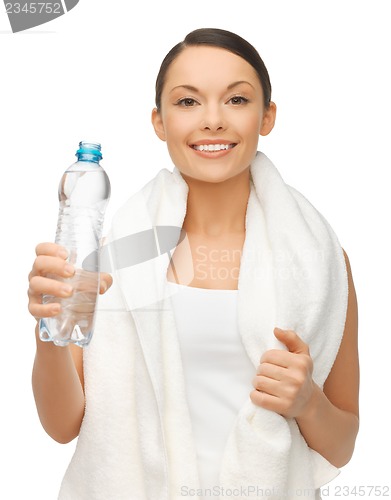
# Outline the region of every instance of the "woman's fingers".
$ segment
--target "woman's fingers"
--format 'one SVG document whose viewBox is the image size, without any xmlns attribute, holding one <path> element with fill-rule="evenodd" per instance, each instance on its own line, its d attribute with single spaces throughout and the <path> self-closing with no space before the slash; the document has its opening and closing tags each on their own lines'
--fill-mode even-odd
<svg viewBox="0 0 391 500">
<path fill-rule="evenodd" d="M 37 319 L 44 317 L 54 316 L 60 312 L 61 306 L 57 303 L 42 304 L 42 295 L 48 295 L 61 298 L 70 296 L 72 292 L 72 287 L 60 280 L 72 277 L 75 272 L 75 268 L 66 261 L 68 253 L 64 247 L 55 243 L 45 242 L 37 245 L 35 251 L 37 256 L 35 260 L 31 271 L 28 276 L 29 282 L 28 293 L 29 300 L 28 307 L 29 312 Z"/>
<path fill-rule="evenodd" d="M 281 381 L 284 377 L 287 371 L 287 369 L 283 367 L 276 365 L 271 364 L 271 363 L 264 362 L 257 366 L 256 375 L 260 375 L 276 380 Z"/>
<path fill-rule="evenodd" d="M 72 292 L 72 287 L 69 283 L 64 282 L 41 276 L 35 276 L 30 279 L 29 294 L 34 296 L 38 295 L 50 295 L 58 297 L 69 297 Z"/>
<path fill-rule="evenodd" d="M 45 276 L 50 274 L 54 274 L 61 277 L 66 278 L 72 277 L 75 271 L 74 267 L 65 260 L 59 257 L 46 255 L 40 255 L 36 257 L 31 273 L 30 272 L 29 279 L 35 276 Z"/>
<path fill-rule="evenodd" d="M 53 316 L 59 313 L 61 309 L 61 305 L 55 302 L 47 304 L 42 304 L 42 295 L 48 295 L 60 298 L 66 298 L 72 295 L 73 288 L 67 283 L 41 276 L 36 275 L 30 279 L 28 291 L 29 301 L 28 308 L 30 313 L 37 319 L 43 317 Z"/>
<path fill-rule="evenodd" d="M 100 276 L 100 291 L 99 289 L 100 294 L 102 294 L 106 292 L 112 285 L 113 281 L 113 279 L 111 275 L 107 273 L 101 273 Z"/>
<path fill-rule="evenodd" d="M 56 256 L 61 258 L 65 260 L 68 256 L 68 253 L 66 249 L 62 246 L 55 243 L 49 242 L 42 242 L 44 243 L 40 243 L 36 246 L 35 251 L 37 256 L 42 255 Z"/>
<path fill-rule="evenodd" d="M 42 304 L 40 298 L 36 296 L 32 296 L 29 301 L 28 308 L 31 315 L 37 320 L 41 318 L 45 318 L 54 316 L 61 312 L 61 305 L 58 303 Z"/>
<path fill-rule="evenodd" d="M 32 270 L 29 274 L 28 279 L 31 280 L 31 278 L 38 275 L 45 276 L 49 274 L 53 274 L 65 278 L 69 278 L 74 274 L 75 270 L 72 265 L 66 261 L 68 254 L 67 250 L 62 246 L 54 243 L 44 242 L 45 243 L 40 243 L 36 246 L 35 251 L 37 256 L 33 264 Z"/>
</svg>

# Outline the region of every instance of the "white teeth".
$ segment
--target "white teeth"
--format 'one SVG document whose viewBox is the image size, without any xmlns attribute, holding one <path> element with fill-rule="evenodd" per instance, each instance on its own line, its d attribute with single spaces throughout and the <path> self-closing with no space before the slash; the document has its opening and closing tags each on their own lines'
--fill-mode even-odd
<svg viewBox="0 0 391 500">
<path fill-rule="evenodd" d="M 226 150 L 233 146 L 226 144 L 210 144 L 208 145 L 195 145 L 192 147 L 196 150 L 203 151 L 215 151 Z"/>
</svg>

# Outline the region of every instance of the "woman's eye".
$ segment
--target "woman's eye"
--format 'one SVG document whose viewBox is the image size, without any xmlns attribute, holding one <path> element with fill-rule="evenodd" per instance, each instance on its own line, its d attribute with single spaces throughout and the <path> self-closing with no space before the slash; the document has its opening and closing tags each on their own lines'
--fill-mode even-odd
<svg viewBox="0 0 391 500">
<path fill-rule="evenodd" d="M 188 107 L 192 107 L 196 105 L 196 101 L 194 99 L 190 98 L 185 98 L 178 100 L 176 104 L 177 104 L 181 106 Z"/>
<path fill-rule="evenodd" d="M 235 105 L 246 104 L 248 101 L 248 99 L 242 96 L 234 96 L 228 101 Z"/>
</svg>

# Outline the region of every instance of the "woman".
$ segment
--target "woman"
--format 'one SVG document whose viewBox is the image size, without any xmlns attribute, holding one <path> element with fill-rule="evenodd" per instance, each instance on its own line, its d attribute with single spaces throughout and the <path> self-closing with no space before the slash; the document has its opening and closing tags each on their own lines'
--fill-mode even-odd
<svg viewBox="0 0 391 500">
<path fill-rule="evenodd" d="M 311 458 L 303 458 L 301 469 L 292 462 L 292 456 L 304 457 L 302 442 L 331 468 L 344 466 L 351 458 L 358 429 L 358 400 L 357 303 L 348 257 L 343 251 L 347 285 L 335 290 L 346 303 L 341 309 L 342 329 L 318 348 L 319 332 L 306 333 L 307 316 L 301 308 L 296 313 L 303 316 L 301 332 L 290 323 L 283 329 L 274 328 L 265 345 L 278 348 L 260 348 L 256 369 L 247 343 L 247 354 L 241 344 L 235 313 L 239 288 L 244 290 L 258 264 L 244 265 L 244 245 L 249 238 L 249 201 L 254 183 L 265 214 L 273 223 L 265 226 L 272 243 L 274 231 L 294 242 L 299 239 L 289 225 L 292 210 L 282 211 L 282 219 L 276 217 L 278 200 L 266 201 L 257 172 L 261 169 L 276 172 L 266 158 L 257 152 L 259 136 L 270 134 L 275 122 L 277 106 L 271 100 L 271 87 L 267 70 L 255 49 L 241 37 L 223 30 L 202 28 L 191 33 L 168 53 L 162 63 L 156 84 L 156 106 L 151 115 L 156 135 L 165 142 L 174 165 L 175 183 L 163 180 L 169 194 L 153 222 L 153 226 L 171 201 L 174 212 L 182 191 L 174 191 L 180 183 L 186 205 L 178 224 L 186 234 L 185 243 L 177 246 L 165 273 L 179 339 L 190 421 L 187 436 L 194 436 L 194 449 L 175 448 L 175 431 L 186 425 L 187 412 L 179 405 L 181 386 L 173 388 L 181 373 L 165 375 L 175 364 L 175 355 L 167 350 L 160 377 L 149 364 L 148 339 L 141 336 L 120 350 L 109 352 L 116 340 L 98 345 L 108 329 L 142 331 L 142 317 L 137 310 L 142 303 L 124 305 L 127 315 L 132 311 L 132 322 L 127 316 L 115 323 L 123 312 L 111 312 L 111 318 L 98 315 L 96 332 L 88 350 L 72 346 L 61 348 L 40 341 L 36 328 L 37 350 L 33 373 L 33 390 L 42 425 L 52 438 L 65 444 L 80 434 L 76 453 L 63 484 L 60 498 L 127 498 L 176 498 L 191 494 L 190 486 L 204 486 L 196 491 L 198 497 L 207 496 L 205 488 L 217 485 L 246 485 L 242 497 L 257 496 L 252 481 L 264 478 L 262 495 L 271 498 L 295 496 L 290 489 L 308 486 L 316 489 L 313 498 L 319 498 L 319 487 L 326 482 L 326 466 L 322 461 L 322 479 L 314 479 L 318 465 L 312 465 Z M 61 247 L 44 242 L 36 247 L 37 256 L 29 277 L 29 311 L 37 319 L 59 313 L 52 305 L 41 305 L 42 293 L 65 298 L 73 292 L 62 284 L 45 276 L 51 273 L 68 278 L 74 271 Z M 94 378 L 105 362 L 109 370 L 99 380 L 102 385 L 118 361 L 117 381 L 125 378 L 144 381 L 150 376 L 158 408 L 156 424 L 142 426 L 143 416 L 148 417 L 147 387 L 137 393 L 137 385 L 127 386 L 128 392 L 135 391 L 128 401 L 122 393 L 109 390 L 95 406 Z M 310 277 L 303 274 L 317 273 L 318 266 L 310 267 L 309 259 L 291 254 L 292 266 L 278 269 L 289 274 L 270 279 L 286 285 L 277 296 L 276 304 L 290 304 L 295 292 L 287 286 L 293 278 L 299 288 L 303 282 L 303 296 L 311 289 Z M 271 431 L 257 445 L 254 456 L 268 473 L 254 475 L 245 461 L 253 458 L 249 447 L 269 423 Z M 78 483 L 77 471 L 88 455 L 101 454 L 101 466 L 91 467 L 90 478 Z M 102 274 L 101 294 L 113 286 L 105 296 L 116 295 L 116 276 Z M 111 419 L 110 425 L 121 437 L 111 435 L 112 449 L 97 432 Z M 137 296 L 134 278 L 124 274 L 119 280 L 119 290 L 132 287 L 133 298 Z M 95 415 L 106 404 L 114 408 L 123 397 L 124 404 L 101 420 Z M 289 205 L 292 196 L 309 209 L 301 197 L 278 180 Z M 289 452 L 277 451 L 275 443 L 286 430 Z M 323 303 L 317 324 L 332 316 L 333 307 Z M 247 396 L 252 399 L 245 418 L 235 420 Z M 136 365 L 144 355 L 145 365 L 139 365 L 137 374 L 129 371 L 127 354 Z M 193 458 L 197 465 L 200 483 L 188 472 Z M 126 415 L 132 415 L 134 432 L 125 433 Z M 148 195 L 161 192 L 151 180 Z M 296 261 L 304 278 L 293 276 Z M 328 344 L 331 353 L 326 364 L 322 360 Z M 268 279 L 263 276 L 253 281 L 255 287 Z M 302 468 L 314 470 L 300 480 Z M 285 473 L 277 470 L 286 459 Z M 323 378 L 316 371 L 324 363 Z M 223 456 L 225 472 L 219 476 Z M 121 469 L 120 461 L 133 469 Z M 255 304 L 263 305 L 260 294 Z M 279 266 L 274 246 L 274 262 Z M 312 301 L 310 293 L 304 305 Z M 313 215 L 303 226 L 312 223 Z M 131 456 L 124 457 L 133 446 Z M 213 316 L 214 326 L 208 331 Z"/>
</svg>

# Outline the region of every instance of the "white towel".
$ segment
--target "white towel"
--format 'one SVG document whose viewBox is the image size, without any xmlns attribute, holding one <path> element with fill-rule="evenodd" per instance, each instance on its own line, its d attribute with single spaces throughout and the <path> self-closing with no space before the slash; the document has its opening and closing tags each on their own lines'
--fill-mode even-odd
<svg viewBox="0 0 391 500">
<path fill-rule="evenodd" d="M 84 351 L 86 410 L 75 453 L 63 480 L 59 498 L 63 500 L 175 500 L 195 494 L 200 488 L 191 422 L 186 397 L 180 353 L 174 317 L 166 284 L 166 276 L 169 259 L 158 229 L 163 226 L 182 227 L 186 211 L 188 186 L 175 166 L 173 172 L 163 169 L 121 208 L 114 219 L 107 247 L 114 275 L 113 287 L 100 299 L 94 335 L 90 344 Z M 273 337 L 274 326 L 294 330 L 309 345 L 314 364 L 313 380 L 322 388 L 333 364 L 343 335 L 348 297 L 347 273 L 342 249 L 331 226 L 303 195 L 285 183 L 277 169 L 263 153 L 258 152 L 251 166 L 251 188 L 246 215 L 246 234 L 241 261 L 238 285 L 238 321 L 243 343 L 255 370 L 264 351 L 273 348 L 286 348 Z M 220 497 L 280 499 L 302 497 L 315 500 L 317 489 L 334 478 L 340 471 L 318 453 L 308 447 L 294 419 L 288 419 L 253 404 L 249 397 L 239 413 L 227 441 L 220 473 Z M 122 243 L 141 232 L 147 239 L 155 235 L 156 251 L 149 256 L 132 256 L 135 265 L 126 265 L 127 254 Z M 179 244 L 185 249 L 188 242 L 186 236 Z M 190 281 L 192 276 L 181 278 Z"/>
</svg>

